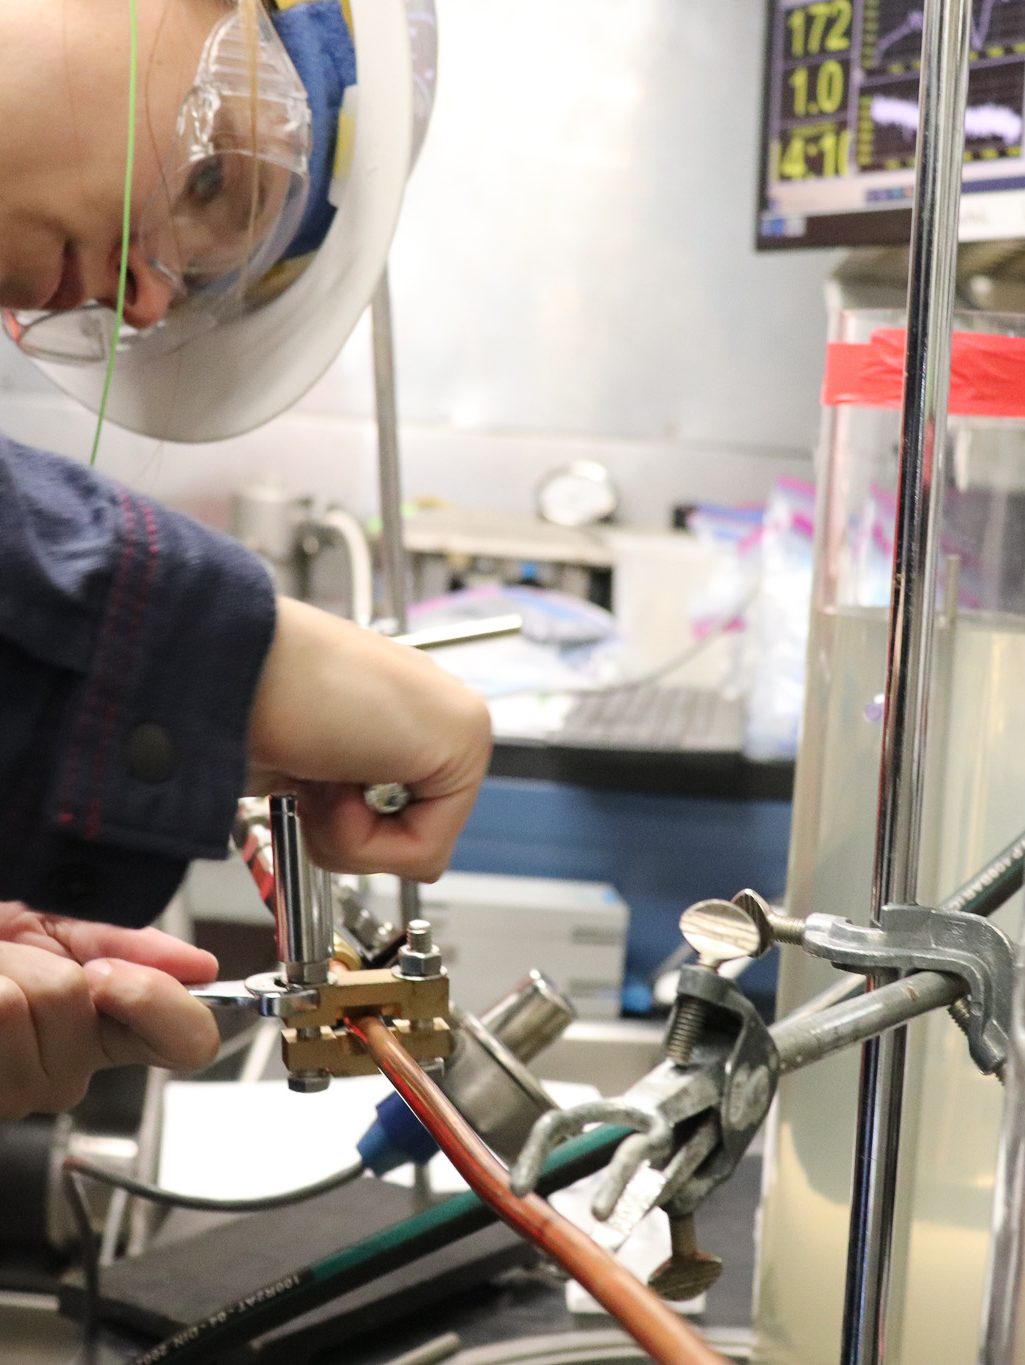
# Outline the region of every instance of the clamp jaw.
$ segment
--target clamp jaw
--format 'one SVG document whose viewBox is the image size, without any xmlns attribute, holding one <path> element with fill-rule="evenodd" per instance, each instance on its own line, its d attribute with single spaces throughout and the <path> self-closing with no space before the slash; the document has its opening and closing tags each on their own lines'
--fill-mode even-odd
<svg viewBox="0 0 1025 1365">
<path fill-rule="evenodd" d="M 668 1214 L 674 1255 L 651 1276 L 651 1286 L 666 1298 L 687 1298 L 701 1292 L 717 1279 L 721 1266 L 718 1258 L 698 1250 L 693 1235 L 693 1212 L 713 1188 L 729 1178 L 766 1115 L 778 1081 L 779 1059 L 769 1031 L 751 1004 L 729 980 L 716 974 L 703 951 L 703 963 L 680 968 L 676 1000 L 668 1031 L 665 1058 L 622 1096 L 547 1114 L 537 1122 L 513 1169 L 512 1186 L 520 1194 L 534 1187 L 546 1157 L 556 1145 L 596 1122 L 624 1125 L 636 1131 L 620 1144 L 591 1207 L 598 1224 L 592 1234 L 611 1251 L 619 1248 L 646 1215 L 659 1206 Z M 718 963 L 726 960 L 736 952 L 718 955 Z M 697 1015 L 700 1028 L 690 1026 Z"/>
<path fill-rule="evenodd" d="M 1015 968 L 1015 952 L 1009 939 L 993 922 L 975 915 L 917 906 L 887 905 L 881 910 L 879 927 L 868 927 L 824 914 L 810 914 L 804 922 L 803 947 L 810 953 L 846 970 L 868 973 L 933 970 L 957 977 L 967 988 L 965 1029 L 972 1058 L 984 1074 L 998 1070 L 1006 1058 L 1011 1019 L 1011 1002 Z"/>
<path fill-rule="evenodd" d="M 318 990 L 319 1002 L 312 1010 L 304 1010 L 282 1029 L 282 1058 L 291 1076 L 323 1072 L 336 1077 L 375 1074 L 377 1066 L 347 1027 L 345 1020 L 367 1015 L 384 1016 L 390 1030 L 412 1057 L 421 1063 L 451 1056 L 454 1040 L 448 1023 L 449 995 L 447 974 L 418 979 L 401 975 L 396 969 L 378 969 L 340 973 Z"/>
</svg>

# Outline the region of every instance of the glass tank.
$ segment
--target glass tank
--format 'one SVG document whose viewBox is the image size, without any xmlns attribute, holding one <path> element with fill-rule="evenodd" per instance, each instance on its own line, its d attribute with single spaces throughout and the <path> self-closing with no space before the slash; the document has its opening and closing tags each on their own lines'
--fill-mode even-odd
<svg viewBox="0 0 1025 1365">
<path fill-rule="evenodd" d="M 955 320 L 928 728 L 919 901 L 934 905 L 1025 828 L 1025 324 L 1025 319 L 970 313 Z M 816 561 L 805 702 L 797 769 L 787 891 L 789 913 L 826 912 L 868 922 L 873 861 L 897 471 L 903 316 L 858 312 L 838 315 L 827 360 L 818 484 Z M 886 1353 L 902 1365 L 976 1359 L 1002 1098 L 999 1083 L 976 1072 L 961 1033 L 942 1011 L 911 1026 Z M 756 1294 L 756 1361 L 763 1365 L 837 1360 L 840 1342 L 860 1052 L 852 1050 L 784 1079 L 768 1134 Z M 835 982 L 836 970 L 793 949 L 783 949 L 778 1008 L 781 1016 Z M 1022 907 L 1018 896 L 994 917 L 1017 941 Z"/>
</svg>

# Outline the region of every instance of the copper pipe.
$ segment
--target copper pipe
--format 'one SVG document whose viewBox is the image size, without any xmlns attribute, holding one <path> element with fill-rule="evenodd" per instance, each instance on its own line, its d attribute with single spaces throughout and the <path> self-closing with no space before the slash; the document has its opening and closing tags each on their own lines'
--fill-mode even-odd
<svg viewBox="0 0 1025 1365">
<path fill-rule="evenodd" d="M 347 1028 L 360 1039 L 376 1063 L 474 1191 L 514 1229 L 552 1257 L 620 1322 L 652 1359 L 664 1365 L 727 1365 L 723 1358 L 708 1347 L 691 1328 L 607 1252 L 535 1194 L 520 1198 L 512 1194 L 506 1171 L 435 1084 L 425 1075 L 378 1017 L 346 1019 Z"/>
</svg>

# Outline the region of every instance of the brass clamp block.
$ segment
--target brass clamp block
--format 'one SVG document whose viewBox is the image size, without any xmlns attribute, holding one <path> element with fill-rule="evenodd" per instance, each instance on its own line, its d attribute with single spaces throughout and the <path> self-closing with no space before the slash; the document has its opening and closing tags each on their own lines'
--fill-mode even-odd
<svg viewBox="0 0 1025 1365">
<path fill-rule="evenodd" d="M 377 1068 L 358 1040 L 347 1030 L 344 1019 L 370 1015 L 381 1017 L 411 1056 L 421 1062 L 449 1057 L 455 1044 L 449 1025 L 449 980 L 441 969 L 427 976 L 404 975 L 392 968 L 347 971 L 345 963 L 334 962 L 327 982 L 313 986 L 284 984 L 270 972 L 236 981 L 221 981 L 189 988 L 191 994 L 212 1008 L 241 1008 L 280 1020 L 282 1027 L 282 1056 L 289 1074 L 323 1073 L 337 1077 L 375 1074 Z"/>
<path fill-rule="evenodd" d="M 316 986 L 317 1004 L 305 1005 L 282 1024 L 282 1058 L 289 1073 L 324 1072 L 337 1077 L 376 1074 L 377 1067 L 358 1039 L 346 1028 L 345 1019 L 371 1015 L 382 1017 L 393 1034 L 412 1057 L 420 1062 L 449 1057 L 455 1044 L 449 1025 L 449 981 L 445 973 L 423 978 L 403 976 L 392 968 L 333 972 L 328 983 Z"/>
</svg>

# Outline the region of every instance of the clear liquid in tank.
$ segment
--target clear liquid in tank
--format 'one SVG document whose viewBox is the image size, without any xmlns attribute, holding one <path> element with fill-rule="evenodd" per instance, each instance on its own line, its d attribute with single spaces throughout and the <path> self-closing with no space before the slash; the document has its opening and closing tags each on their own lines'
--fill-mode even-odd
<svg viewBox="0 0 1025 1365">
<path fill-rule="evenodd" d="M 887 1357 L 904 1365 L 952 1365 L 975 1360 L 990 1227 L 993 1176 L 1001 1103 L 1000 1086 L 976 1072 L 961 1034 L 942 1012 L 917 1022 L 910 1030 L 900 1194 L 895 1229 Z M 754 1360 L 763 1365 L 823 1365 L 837 1358 L 840 1341 L 859 1064 L 856 1048 L 784 1079 L 770 1133 L 760 1255 Z M 1013 616 L 966 612 L 936 626 L 923 827 L 920 901 L 935 904 L 1025 828 L 1025 623 Z M 867 922 L 874 850 L 887 618 L 883 608 L 845 608 L 816 612 L 812 623 L 804 730 L 797 770 L 787 900 L 790 913 L 828 912 Z M 836 980 L 836 970 L 795 950 L 783 951 L 778 1012 L 782 1015 Z M 1016 940 L 1020 931 L 1018 897 L 995 918 Z"/>
</svg>

